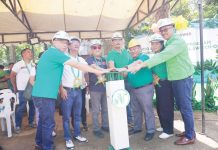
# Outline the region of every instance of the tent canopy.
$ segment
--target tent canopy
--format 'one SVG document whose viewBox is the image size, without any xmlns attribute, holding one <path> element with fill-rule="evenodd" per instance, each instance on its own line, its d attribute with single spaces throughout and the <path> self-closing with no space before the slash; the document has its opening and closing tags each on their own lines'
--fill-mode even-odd
<svg viewBox="0 0 218 150">
<path fill-rule="evenodd" d="M 31 37 L 39 37 L 41 41 L 46 41 L 51 39 L 52 35 L 59 30 L 64 30 L 68 32 L 72 35 L 78 36 L 83 39 L 94 38 L 110 38 L 112 33 L 115 31 L 122 31 L 129 27 L 135 26 L 137 24 L 142 21 L 152 13 L 157 10 L 163 5 L 168 4 L 171 0 L 0 0 L 0 43 L 5 43 L 27 41 Z"/>
</svg>

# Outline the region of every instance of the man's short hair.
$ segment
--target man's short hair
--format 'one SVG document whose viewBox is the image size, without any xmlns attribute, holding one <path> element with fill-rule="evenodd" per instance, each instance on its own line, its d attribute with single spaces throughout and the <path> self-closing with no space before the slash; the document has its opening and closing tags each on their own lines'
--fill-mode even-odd
<svg viewBox="0 0 218 150">
<path fill-rule="evenodd" d="M 16 63 L 13 62 L 11 62 L 7 65 L 11 66 L 9 65 L 14 65 Z"/>
<path fill-rule="evenodd" d="M 26 48 L 22 50 L 21 53 L 22 58 L 23 56 L 24 52 L 28 50 L 30 50 L 30 48 Z"/>
</svg>

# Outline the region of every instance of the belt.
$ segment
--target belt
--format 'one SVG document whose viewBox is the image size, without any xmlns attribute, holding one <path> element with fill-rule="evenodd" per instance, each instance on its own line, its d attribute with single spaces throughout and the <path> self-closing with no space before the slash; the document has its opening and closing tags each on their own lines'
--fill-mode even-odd
<svg viewBox="0 0 218 150">
<path fill-rule="evenodd" d="M 150 83 L 139 87 L 133 88 L 135 89 L 139 89 L 152 84 L 152 82 Z"/>
<path fill-rule="evenodd" d="M 69 90 L 80 90 L 80 88 L 73 88 L 67 87 L 63 87 L 64 89 Z"/>
</svg>

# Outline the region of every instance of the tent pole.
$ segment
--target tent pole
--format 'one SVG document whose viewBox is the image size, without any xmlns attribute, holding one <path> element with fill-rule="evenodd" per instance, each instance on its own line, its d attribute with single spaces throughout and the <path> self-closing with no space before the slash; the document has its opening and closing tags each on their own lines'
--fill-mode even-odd
<svg viewBox="0 0 218 150">
<path fill-rule="evenodd" d="M 203 43 L 203 25 L 202 23 L 203 19 L 203 15 L 202 0 L 198 0 L 199 16 L 199 24 L 200 40 L 200 55 L 201 71 L 201 95 L 202 111 L 202 134 L 205 134 L 205 102 L 204 87 L 204 58 Z"/>
</svg>

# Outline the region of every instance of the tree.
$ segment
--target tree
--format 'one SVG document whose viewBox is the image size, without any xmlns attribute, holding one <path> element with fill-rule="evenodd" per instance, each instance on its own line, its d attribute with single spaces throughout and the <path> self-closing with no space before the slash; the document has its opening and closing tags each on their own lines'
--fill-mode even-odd
<svg viewBox="0 0 218 150">
<path fill-rule="evenodd" d="M 179 1 L 175 7 L 171 10 L 171 15 L 174 16 L 182 16 L 188 20 L 189 20 L 189 21 L 197 18 L 198 16 L 198 12 L 196 0 L 195 1 L 193 0 L 179 0 Z"/>
<path fill-rule="evenodd" d="M 203 7 L 204 13 L 204 18 L 212 18 L 216 15 L 218 14 L 218 0 L 205 0 Z"/>
</svg>

